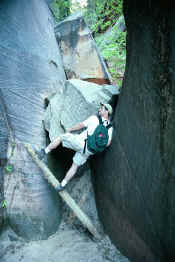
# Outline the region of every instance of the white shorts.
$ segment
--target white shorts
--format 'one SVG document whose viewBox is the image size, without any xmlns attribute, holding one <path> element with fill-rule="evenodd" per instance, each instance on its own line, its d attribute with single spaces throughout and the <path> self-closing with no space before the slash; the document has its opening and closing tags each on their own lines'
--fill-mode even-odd
<svg viewBox="0 0 175 262">
<path fill-rule="evenodd" d="M 87 150 L 87 147 L 84 154 L 83 152 L 85 143 L 84 139 L 83 139 L 77 134 L 68 133 L 60 135 L 63 147 L 65 147 L 73 150 L 76 151 L 76 152 L 73 158 L 73 162 L 78 166 L 80 166 L 84 164 L 87 160 L 90 155 L 92 155 L 94 154 Z"/>
</svg>

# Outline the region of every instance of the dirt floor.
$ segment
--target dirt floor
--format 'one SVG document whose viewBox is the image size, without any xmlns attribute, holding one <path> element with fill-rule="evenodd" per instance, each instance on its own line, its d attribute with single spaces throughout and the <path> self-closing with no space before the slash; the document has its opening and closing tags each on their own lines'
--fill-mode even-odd
<svg viewBox="0 0 175 262">
<path fill-rule="evenodd" d="M 5 228 L 0 237 L 0 262 L 67 262 L 105 262 L 109 261 L 114 262 L 129 262 L 129 260 L 121 254 L 111 242 L 109 238 L 105 235 L 101 224 L 99 220 L 96 208 L 91 180 L 89 172 L 86 172 L 83 176 L 73 179 L 67 188 L 67 190 L 83 210 L 91 219 L 101 236 L 101 239 L 97 241 L 92 236 L 82 225 L 69 208 L 63 203 L 63 214 L 61 223 L 58 231 L 46 240 L 34 241 L 27 242 L 18 236 L 8 227 Z"/>
<path fill-rule="evenodd" d="M 15 235 L 15 233 L 9 229 L 5 230 L 1 236 L 0 243 L 0 262 L 56 262 L 60 261 L 65 262 L 105 262 L 109 261 L 116 262 L 129 262 L 128 259 L 121 255 L 119 251 L 112 245 L 108 237 L 104 235 L 100 241 L 96 241 L 91 238 L 86 232 L 81 231 L 81 229 L 74 228 L 66 223 L 61 223 L 59 230 L 56 233 L 46 240 L 26 242 Z"/>
</svg>

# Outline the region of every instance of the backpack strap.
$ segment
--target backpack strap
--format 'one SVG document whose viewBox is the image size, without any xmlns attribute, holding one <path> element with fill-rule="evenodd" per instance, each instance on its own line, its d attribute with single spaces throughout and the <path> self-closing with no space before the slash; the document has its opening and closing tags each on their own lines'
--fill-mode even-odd
<svg viewBox="0 0 175 262">
<path fill-rule="evenodd" d="M 85 154 L 87 142 L 88 136 L 88 130 L 87 133 L 87 137 L 84 141 L 84 143 L 83 154 Z"/>
<path fill-rule="evenodd" d="M 113 126 L 112 123 L 109 124 L 105 127 L 108 129 L 112 127 Z"/>
<path fill-rule="evenodd" d="M 85 139 L 84 142 L 85 142 L 84 145 L 83 154 L 85 154 L 86 149 L 87 139 Z"/>
<path fill-rule="evenodd" d="M 103 124 L 101 116 L 97 115 L 98 121 L 99 119 L 99 124 Z"/>
<path fill-rule="evenodd" d="M 103 122 L 101 116 L 98 115 L 97 118 L 98 116 L 99 124 L 103 124 Z M 108 129 L 112 127 L 113 126 L 112 123 L 110 123 L 105 127 Z"/>
</svg>

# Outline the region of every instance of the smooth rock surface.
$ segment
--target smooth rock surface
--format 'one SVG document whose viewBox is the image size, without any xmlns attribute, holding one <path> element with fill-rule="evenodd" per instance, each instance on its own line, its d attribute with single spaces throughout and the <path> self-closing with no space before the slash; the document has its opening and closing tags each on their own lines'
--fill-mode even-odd
<svg viewBox="0 0 175 262">
<path fill-rule="evenodd" d="M 54 32 L 54 25 L 50 11 L 47 4 L 44 0 L 18 0 L 10 1 L 2 0 L 0 7 L 0 23 L 1 31 L 0 38 L 1 42 L 0 49 L 0 133 L 0 157 L 8 157 L 8 163 L 12 168 L 11 172 L 7 172 L 4 168 L 0 171 L 4 178 L 4 196 L 7 202 L 6 219 L 17 234 L 27 239 L 45 239 L 57 230 L 59 223 L 60 212 L 58 208 L 59 201 L 55 194 L 43 178 L 41 172 L 34 164 L 24 148 L 23 143 L 29 143 L 33 146 L 38 149 L 46 145 L 45 133 L 42 124 L 42 120 L 44 116 L 44 99 L 61 88 L 65 80 L 65 73 L 64 73 L 57 43 Z"/>
<path fill-rule="evenodd" d="M 174 44 L 175 36 L 174 32 L 175 12 L 170 2 L 149 1 L 133 1 L 125 0 L 124 5 L 125 20 L 127 27 L 127 52 L 126 69 L 123 86 L 118 102 L 114 119 L 115 129 L 112 143 L 106 154 L 94 160 L 93 167 L 94 188 L 96 195 L 97 205 L 101 221 L 115 244 L 134 262 L 166 262 L 175 261 L 175 243 L 174 239 L 175 231 L 175 178 L 175 102 L 175 53 Z"/>
</svg>

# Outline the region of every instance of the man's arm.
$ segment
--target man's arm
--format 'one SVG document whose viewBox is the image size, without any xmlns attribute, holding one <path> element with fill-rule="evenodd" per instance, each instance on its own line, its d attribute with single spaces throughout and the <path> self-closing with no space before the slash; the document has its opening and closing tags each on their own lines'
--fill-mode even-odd
<svg viewBox="0 0 175 262">
<path fill-rule="evenodd" d="M 78 131 L 79 130 L 85 127 L 86 126 L 82 123 L 84 122 L 82 122 L 77 124 L 71 128 L 66 128 L 66 132 Z"/>
<path fill-rule="evenodd" d="M 93 122 L 95 117 L 95 121 L 97 117 L 94 115 L 93 115 L 89 117 L 84 121 L 79 123 L 73 127 L 71 128 L 66 128 L 66 132 L 78 131 L 79 130 L 85 127 L 88 127 L 89 124 L 92 120 Z"/>
<path fill-rule="evenodd" d="M 111 143 L 111 139 L 108 139 L 108 142 L 106 146 L 107 148 Z"/>
<path fill-rule="evenodd" d="M 109 127 L 108 134 L 109 136 L 108 140 L 107 147 L 111 144 L 113 131 L 113 127 L 111 127 L 110 129 Z"/>
</svg>

